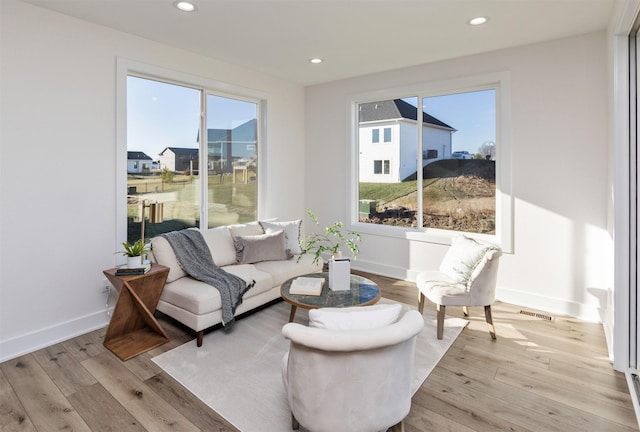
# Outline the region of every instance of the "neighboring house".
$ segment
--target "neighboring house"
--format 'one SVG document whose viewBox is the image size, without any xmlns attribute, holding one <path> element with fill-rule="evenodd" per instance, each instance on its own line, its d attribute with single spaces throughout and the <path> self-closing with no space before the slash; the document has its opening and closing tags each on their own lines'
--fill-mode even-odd
<svg viewBox="0 0 640 432">
<path fill-rule="evenodd" d="M 154 163 L 151 157 L 150 157 L 143 152 L 135 151 L 127 151 L 127 173 L 132 174 L 150 173 L 154 167 Z"/>
<path fill-rule="evenodd" d="M 166 147 L 159 155 L 160 169 L 166 169 L 173 172 L 190 170 L 189 171 L 198 171 L 198 164 L 199 152 L 197 148 Z"/>
<path fill-rule="evenodd" d="M 208 129 L 208 169 L 214 173 L 228 173 L 232 172 L 233 164 L 237 162 L 244 162 L 248 164 L 255 162 L 257 155 L 257 126 L 256 119 L 252 119 L 232 129 Z"/>
<path fill-rule="evenodd" d="M 417 108 L 409 103 L 401 99 L 383 101 L 360 104 L 359 113 L 360 118 L 359 125 L 359 181 L 364 182 L 392 183 L 400 182 L 416 172 L 417 150 Z M 423 111 L 423 143 L 422 147 L 423 161 L 423 166 L 437 160 L 451 158 L 452 141 L 451 135 L 457 130 Z"/>
</svg>

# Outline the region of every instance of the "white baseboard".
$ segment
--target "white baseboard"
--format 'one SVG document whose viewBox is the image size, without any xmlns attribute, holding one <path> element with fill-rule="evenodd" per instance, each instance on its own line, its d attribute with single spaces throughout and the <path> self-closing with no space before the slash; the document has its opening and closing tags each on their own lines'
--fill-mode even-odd
<svg viewBox="0 0 640 432">
<path fill-rule="evenodd" d="M 551 297 L 538 295 L 538 294 L 516 290 L 498 285 L 496 292 L 496 299 L 503 302 L 524 307 L 541 310 L 553 314 L 564 315 L 573 317 L 590 322 L 601 322 L 601 316 L 599 308 L 595 305 L 589 305 Z"/>
<path fill-rule="evenodd" d="M 562 299 L 543 296 L 533 293 L 516 290 L 498 285 L 496 292 L 496 299 L 510 304 L 541 310 L 553 314 L 565 315 L 581 319 L 590 322 L 602 322 L 601 312 L 597 306 L 573 302 Z M 357 259 L 352 262 L 352 267 L 358 270 L 389 277 L 409 281 L 415 281 L 418 271 L 406 269 Z"/>
<path fill-rule="evenodd" d="M 108 324 L 109 320 L 105 309 L 80 318 L 6 340 L 0 342 L 0 362 L 6 361 L 64 341 L 104 327 Z"/>
</svg>

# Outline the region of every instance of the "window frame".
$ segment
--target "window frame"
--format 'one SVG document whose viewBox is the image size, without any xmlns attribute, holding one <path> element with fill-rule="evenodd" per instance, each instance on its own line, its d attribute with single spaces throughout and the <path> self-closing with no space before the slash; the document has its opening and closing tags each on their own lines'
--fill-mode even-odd
<svg viewBox="0 0 640 432">
<path fill-rule="evenodd" d="M 441 80 L 412 85 L 347 95 L 347 111 L 350 125 L 347 129 L 349 169 L 350 184 L 346 199 L 347 217 L 347 225 L 349 229 L 370 235 L 397 238 L 436 244 L 450 244 L 453 237 L 463 234 L 499 245 L 505 253 L 513 253 L 513 199 L 511 190 L 510 111 L 510 72 L 505 71 L 445 80 Z M 418 97 L 418 106 L 422 106 L 422 98 L 481 90 L 496 89 L 496 140 L 499 144 L 496 149 L 496 234 L 483 234 L 422 227 L 415 228 L 399 227 L 359 222 L 358 196 L 359 191 L 358 104 L 390 99 Z M 422 163 L 422 154 L 419 150 L 417 167 Z M 419 199 L 418 206 L 422 209 L 422 203 Z"/>
<path fill-rule="evenodd" d="M 376 175 L 389 175 L 390 173 L 390 161 L 387 159 L 376 159 L 372 161 L 374 162 L 373 174 Z M 376 172 L 376 163 L 380 163 L 380 172 Z"/>
<path fill-rule="evenodd" d="M 265 206 L 263 197 L 266 196 L 268 172 L 266 164 L 266 157 L 268 144 L 266 134 L 268 94 L 260 91 L 173 70 L 119 57 L 116 60 L 116 241 L 115 245 L 118 249 L 121 243 L 127 239 L 127 208 L 126 204 L 127 184 L 127 77 L 131 75 L 196 89 L 203 91 L 203 95 L 213 94 L 257 103 L 258 148 L 257 153 L 258 161 L 263 164 L 258 171 L 258 184 L 256 210 L 257 218 L 264 214 Z M 200 187 L 200 230 L 207 226 L 207 191 L 205 187 Z M 201 99 L 201 112 L 199 124 L 200 136 L 207 130 L 206 120 L 205 101 Z M 200 166 L 206 166 L 206 152 L 200 151 Z M 207 180 L 208 176 L 199 176 L 203 185 Z"/>
<path fill-rule="evenodd" d="M 375 128 L 371 129 L 372 136 L 371 137 L 371 143 L 380 143 L 380 129 L 378 128 Z"/>
<path fill-rule="evenodd" d="M 384 127 L 383 130 L 383 142 L 386 143 L 391 143 L 393 139 L 392 134 L 392 128 L 390 127 Z M 388 136 L 388 140 L 387 138 Z"/>
</svg>

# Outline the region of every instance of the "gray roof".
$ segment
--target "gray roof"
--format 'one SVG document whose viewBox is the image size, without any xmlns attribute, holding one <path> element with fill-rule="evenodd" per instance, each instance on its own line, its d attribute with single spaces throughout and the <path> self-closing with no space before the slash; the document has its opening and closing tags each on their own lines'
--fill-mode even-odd
<svg viewBox="0 0 640 432">
<path fill-rule="evenodd" d="M 197 148 L 188 148 L 170 147 L 166 147 L 159 155 L 163 155 L 165 151 L 170 150 L 176 155 L 193 155 L 197 156 L 199 151 Z"/>
<path fill-rule="evenodd" d="M 143 152 L 137 151 L 128 151 L 127 154 L 127 160 L 152 160 L 152 158 L 147 155 Z"/>
<path fill-rule="evenodd" d="M 369 122 L 403 118 L 413 120 L 417 120 L 417 108 L 409 103 L 401 99 L 390 100 L 366 103 L 360 104 L 359 119 L 360 122 Z M 427 113 L 423 112 L 423 123 L 429 124 L 455 131 L 455 129 Z"/>
</svg>

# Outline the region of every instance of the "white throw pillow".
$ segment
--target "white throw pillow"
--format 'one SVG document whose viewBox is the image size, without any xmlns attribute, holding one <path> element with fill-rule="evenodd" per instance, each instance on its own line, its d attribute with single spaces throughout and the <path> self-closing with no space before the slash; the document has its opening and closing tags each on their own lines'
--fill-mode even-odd
<svg viewBox="0 0 640 432">
<path fill-rule="evenodd" d="M 294 220 L 296 221 L 276 222 L 261 221 L 259 222 L 263 229 L 264 233 L 268 234 L 283 230 L 287 239 L 287 248 L 294 254 L 301 254 L 300 237 L 301 220 Z"/>
<path fill-rule="evenodd" d="M 341 308 L 327 308 L 313 309 L 309 310 L 309 327 L 322 328 L 332 330 L 366 330 L 382 328 L 391 324 L 397 321 L 402 308 L 401 304 L 397 303 L 393 304 L 381 304 L 369 306 L 360 306 Z"/>
<path fill-rule="evenodd" d="M 477 266 L 481 263 L 488 252 L 500 250 L 496 246 L 489 244 L 479 242 L 471 238 L 462 235 L 453 238 L 451 246 L 445 255 L 440 266 L 440 271 L 446 274 L 450 277 L 457 283 L 466 285 Z"/>
<path fill-rule="evenodd" d="M 167 284 L 188 275 L 181 267 L 173 249 L 169 242 L 163 237 L 158 236 L 151 239 L 152 251 L 155 259 L 158 264 L 168 267 L 170 270 L 167 279 Z"/>
<path fill-rule="evenodd" d="M 241 236 L 248 236 L 264 234 L 263 228 L 257 221 L 253 221 L 245 224 L 239 224 L 229 225 L 228 228 L 233 238 Z"/>
<path fill-rule="evenodd" d="M 236 262 L 236 252 L 233 239 L 228 227 L 224 226 L 208 229 L 202 232 L 203 237 L 209 249 L 215 264 L 220 267 L 237 263 Z"/>
</svg>

